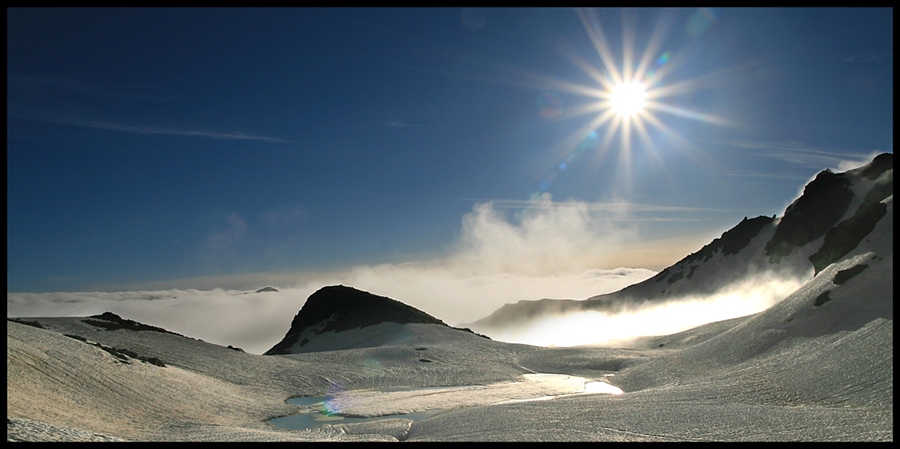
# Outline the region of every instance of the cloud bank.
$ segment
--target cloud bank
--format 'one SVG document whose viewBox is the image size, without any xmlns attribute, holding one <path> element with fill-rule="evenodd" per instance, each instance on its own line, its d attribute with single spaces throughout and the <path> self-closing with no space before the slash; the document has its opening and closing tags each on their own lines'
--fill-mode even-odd
<svg viewBox="0 0 900 449">
<path fill-rule="evenodd" d="M 791 294 L 803 285 L 805 279 L 778 277 L 768 272 L 732 284 L 711 295 L 703 296 L 684 296 L 660 302 L 647 302 L 615 311 L 589 311 L 548 316 L 516 326 L 512 325 L 487 333 L 496 340 L 542 346 L 612 345 L 619 347 L 627 346 L 629 340 L 637 337 L 667 335 L 683 331 L 704 324 L 754 314 L 767 309 Z"/>
<path fill-rule="evenodd" d="M 653 276 L 656 272 L 642 268 L 615 267 L 617 254 L 641 237 L 635 228 L 621 229 L 616 219 L 629 212 L 592 210 L 589 204 L 570 201 L 556 204 L 548 194 L 522 209 L 496 208 L 489 202 L 476 204 L 471 212 L 463 216 L 460 234 L 454 246 L 444 258 L 408 263 L 359 266 L 319 273 L 273 273 L 215 278 L 153 283 L 119 292 L 31 293 L 8 293 L 7 316 L 84 316 L 110 311 L 125 317 L 217 344 L 238 346 L 250 352 L 262 353 L 280 340 L 309 295 L 325 285 L 343 284 L 395 299 L 422 310 L 452 325 L 476 321 L 508 303 L 545 298 L 584 299 L 595 295 L 612 292 Z M 213 236 L 206 243 L 214 247 L 225 243 L 243 228 L 236 217 L 232 226 Z M 275 286 L 280 292 L 255 293 L 256 289 L 267 285 Z M 207 284 L 207 290 L 197 290 L 184 284 Z"/>
</svg>

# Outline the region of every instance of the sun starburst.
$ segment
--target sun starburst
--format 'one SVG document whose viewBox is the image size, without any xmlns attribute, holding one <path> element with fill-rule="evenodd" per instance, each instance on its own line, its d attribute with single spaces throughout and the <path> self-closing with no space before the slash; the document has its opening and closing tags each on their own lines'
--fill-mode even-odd
<svg viewBox="0 0 900 449">
<path fill-rule="evenodd" d="M 576 95 L 588 99 L 586 103 L 569 109 L 563 118 L 594 115 L 590 121 L 561 144 L 565 148 L 577 147 L 588 136 L 594 137 L 605 128 L 598 150 L 601 160 L 618 136 L 619 174 L 626 178 L 626 188 L 630 183 L 630 163 L 632 156 L 632 134 L 637 135 L 647 156 L 659 162 L 661 157 L 650 131 L 655 130 L 678 147 L 701 151 L 662 120 L 661 113 L 721 125 L 728 123 L 722 118 L 666 103 L 665 99 L 705 87 L 705 77 L 672 82 L 667 80 L 675 66 L 671 51 L 660 51 L 667 22 L 663 21 L 654 28 L 648 43 L 640 57 L 636 58 L 633 31 L 628 20 L 623 20 L 623 49 L 621 62 L 616 60 L 604 34 L 598 14 L 593 10 L 578 10 L 578 16 L 600 59 L 600 67 L 594 65 L 567 46 L 559 46 L 558 52 L 593 80 L 593 86 L 552 79 L 548 86 L 558 91 Z"/>
<path fill-rule="evenodd" d="M 611 92 L 609 100 L 611 110 L 621 117 L 631 117 L 642 112 L 646 102 L 646 94 L 644 84 L 634 81 L 615 86 Z"/>
</svg>

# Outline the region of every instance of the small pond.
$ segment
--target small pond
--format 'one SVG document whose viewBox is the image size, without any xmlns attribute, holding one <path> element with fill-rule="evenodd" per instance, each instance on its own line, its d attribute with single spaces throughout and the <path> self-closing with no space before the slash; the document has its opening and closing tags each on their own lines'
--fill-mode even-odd
<svg viewBox="0 0 900 449">
<path fill-rule="evenodd" d="M 315 409 L 300 413 L 271 419 L 268 422 L 281 429 L 290 430 L 299 430 L 311 428 L 327 424 L 356 423 L 396 418 L 402 418 L 417 421 L 433 415 L 441 410 L 432 410 L 421 412 L 370 417 L 347 417 L 336 414 L 328 414 L 324 412 L 327 396 L 313 396 L 311 397 L 296 397 L 288 399 L 288 403 L 305 407 L 311 407 Z"/>
<path fill-rule="evenodd" d="M 376 414 L 378 410 L 424 410 L 419 412 L 381 415 L 368 417 L 344 416 L 338 410 L 345 410 L 347 395 L 296 397 L 288 399 L 287 403 L 302 407 L 299 413 L 272 419 L 267 422 L 281 429 L 290 430 L 303 430 L 327 424 L 357 423 L 399 418 L 415 421 L 425 419 L 449 408 L 539 401 L 584 394 L 623 394 L 622 390 L 604 381 L 594 381 L 579 377 L 560 374 L 535 373 L 524 375 L 525 381 L 483 385 L 440 387 L 404 387 L 373 390 L 358 390 L 352 395 L 362 402 L 362 407 L 353 407 L 362 414 Z M 391 401 L 392 407 L 380 407 L 385 401 Z"/>
</svg>

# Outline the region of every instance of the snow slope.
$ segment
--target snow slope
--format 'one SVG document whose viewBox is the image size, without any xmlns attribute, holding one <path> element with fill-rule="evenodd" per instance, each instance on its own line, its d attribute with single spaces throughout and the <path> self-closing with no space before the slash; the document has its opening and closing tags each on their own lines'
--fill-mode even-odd
<svg viewBox="0 0 900 449">
<path fill-rule="evenodd" d="M 893 441 L 893 194 L 869 202 L 856 194 L 837 222 L 859 217 L 858 210 L 875 210 L 881 218 L 846 227 L 850 236 L 832 235 L 837 248 L 872 224 L 855 246 L 812 275 L 776 305 L 753 315 L 711 323 L 678 333 L 637 339 L 627 348 L 574 347 L 554 348 L 505 343 L 435 323 L 380 323 L 317 334 L 319 351 L 282 355 L 254 355 L 115 317 L 16 318 L 7 323 L 7 387 L 8 441 L 730 441 Z M 425 419 L 414 421 L 402 417 L 362 423 L 341 423 L 339 419 L 310 429 L 282 430 L 266 421 L 304 410 L 285 401 L 294 396 L 326 396 L 337 414 L 383 416 L 409 411 L 432 411 Z M 807 258 L 825 246 L 829 230 L 796 253 Z M 602 381 L 621 389 L 623 394 L 579 394 Z M 343 332 L 353 332 L 354 338 L 332 338 Z M 436 390 L 413 390 L 422 387 L 453 387 Z M 751 240 L 746 247 L 764 244 Z"/>
<path fill-rule="evenodd" d="M 686 303 L 728 297 L 735 314 L 718 316 L 718 321 L 761 311 L 784 298 L 818 272 L 855 249 L 887 214 L 886 198 L 892 197 L 893 155 L 885 152 L 866 165 L 840 174 L 822 170 L 805 188 L 803 194 L 787 207 L 783 216 L 747 218 L 715 240 L 649 279 L 618 291 L 581 300 L 525 300 L 505 305 L 486 318 L 464 325 L 475 331 L 504 341 L 528 342 L 519 336 L 528 334 L 527 328 L 539 326 L 548 320 L 588 311 L 612 314 L 665 304 Z M 602 342 L 602 331 L 593 342 Z M 589 338 L 578 344 L 591 342 Z"/>
</svg>

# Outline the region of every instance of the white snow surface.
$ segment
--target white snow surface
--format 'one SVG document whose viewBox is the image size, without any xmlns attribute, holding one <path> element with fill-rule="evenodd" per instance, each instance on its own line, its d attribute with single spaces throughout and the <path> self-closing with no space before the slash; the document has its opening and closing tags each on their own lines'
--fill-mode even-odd
<svg viewBox="0 0 900 449">
<path fill-rule="evenodd" d="M 81 317 L 20 318 L 7 324 L 7 389 L 8 441 L 684 441 L 893 441 L 893 213 L 891 196 L 887 214 L 857 248 L 810 279 L 773 307 L 749 316 L 711 323 L 671 335 L 641 338 L 628 348 L 569 347 L 551 348 L 499 342 L 448 327 L 429 324 L 384 325 L 320 336 L 322 351 L 272 357 L 246 353 L 178 335 L 149 331 L 107 330 L 86 324 Z M 281 430 L 266 421 L 304 410 L 285 401 L 294 396 L 328 396 L 338 414 L 379 417 L 412 411 L 435 411 L 417 422 L 402 417 L 353 424 L 336 421 L 303 430 Z M 133 355 L 117 357 L 103 348 L 129 351 Z M 165 367 L 139 361 L 152 357 L 163 360 Z M 365 338 L 378 335 L 377 346 L 365 347 Z"/>
</svg>

